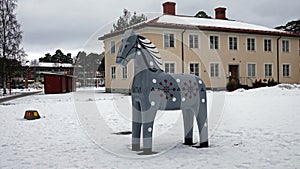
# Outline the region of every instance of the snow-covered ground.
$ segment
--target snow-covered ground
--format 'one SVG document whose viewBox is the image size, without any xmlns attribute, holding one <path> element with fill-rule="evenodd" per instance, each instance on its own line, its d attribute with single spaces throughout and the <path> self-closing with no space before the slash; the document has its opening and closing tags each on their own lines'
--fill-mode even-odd
<svg viewBox="0 0 300 169">
<path fill-rule="evenodd" d="M 155 121 L 154 134 L 154 150 L 158 154 L 147 156 L 142 156 L 130 150 L 130 141 L 131 135 L 120 135 L 115 133 L 131 131 L 130 97 L 119 94 L 113 94 L 103 93 L 103 90 L 81 89 L 74 93 L 47 95 L 41 93 L 5 102 L 0 104 L 0 168 L 294 168 L 300 168 L 300 86 L 294 85 L 282 85 L 278 86 L 249 90 L 238 90 L 234 92 L 208 92 L 209 109 L 210 147 L 205 149 L 198 149 L 181 144 L 183 137 L 181 111 L 167 112 L 159 112 Z M 24 114 L 27 109 L 37 109 L 42 118 L 38 120 L 28 121 L 23 119 Z M 194 134 L 194 141 L 198 141 L 197 130 Z"/>
</svg>

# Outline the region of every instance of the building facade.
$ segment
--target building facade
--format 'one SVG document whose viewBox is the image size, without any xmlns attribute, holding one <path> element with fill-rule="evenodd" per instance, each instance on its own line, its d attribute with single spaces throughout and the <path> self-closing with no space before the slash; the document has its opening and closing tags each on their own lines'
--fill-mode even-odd
<svg viewBox="0 0 300 169">
<path fill-rule="evenodd" d="M 226 19 L 226 8 L 215 8 L 215 19 L 190 17 L 188 16 L 176 15 L 175 2 L 167 2 L 163 4 L 163 15 L 156 18 L 131 27 L 137 33 L 149 39 L 158 49 L 162 58 L 164 66 L 166 72 L 173 73 L 185 73 L 194 74 L 202 78 L 209 89 L 226 89 L 226 85 L 230 82 L 236 82 L 251 87 L 254 81 L 259 80 L 264 81 L 273 80 L 280 83 L 300 83 L 300 71 L 299 67 L 300 59 L 300 35 L 292 33 L 237 21 Z M 105 86 L 107 92 L 113 92 L 130 93 L 131 83 L 133 76 L 133 61 L 129 62 L 127 67 L 118 66 L 115 62 L 118 49 L 123 34 L 125 30 L 117 32 L 111 33 L 102 36 L 98 40 L 103 40 L 105 51 L 105 63 L 106 67 L 105 74 Z"/>
</svg>

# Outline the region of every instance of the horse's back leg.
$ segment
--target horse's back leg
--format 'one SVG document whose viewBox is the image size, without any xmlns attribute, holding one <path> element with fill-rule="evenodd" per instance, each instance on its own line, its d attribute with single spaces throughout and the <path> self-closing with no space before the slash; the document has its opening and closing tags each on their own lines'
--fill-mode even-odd
<svg viewBox="0 0 300 169">
<path fill-rule="evenodd" d="M 204 147 L 208 147 L 209 146 L 208 137 L 208 128 L 207 111 L 207 99 L 205 86 L 203 86 L 199 89 L 201 89 L 200 94 L 200 101 L 198 109 L 197 114 L 195 114 L 198 127 L 199 131 L 200 145 L 198 146 L 196 146 L 200 148 Z"/>
<path fill-rule="evenodd" d="M 193 132 L 194 116 L 194 112 L 190 109 L 183 109 L 182 112 L 183 116 L 184 128 L 184 144 L 187 145 L 193 145 Z"/>
<path fill-rule="evenodd" d="M 132 109 L 132 150 L 135 151 L 140 151 L 140 146 L 141 128 L 142 124 L 141 113 L 141 107 L 139 102 L 136 101 L 131 104 L 133 104 Z"/>
</svg>

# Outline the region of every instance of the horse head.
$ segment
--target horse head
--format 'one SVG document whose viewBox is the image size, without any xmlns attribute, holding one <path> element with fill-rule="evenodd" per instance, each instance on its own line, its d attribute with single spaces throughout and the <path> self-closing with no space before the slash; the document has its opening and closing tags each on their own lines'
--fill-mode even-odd
<svg viewBox="0 0 300 169">
<path fill-rule="evenodd" d="M 126 66 L 129 61 L 135 57 L 137 48 L 135 47 L 137 40 L 137 36 L 132 29 L 130 29 L 125 32 L 122 39 L 116 59 L 116 63 L 122 65 L 122 66 Z"/>
</svg>

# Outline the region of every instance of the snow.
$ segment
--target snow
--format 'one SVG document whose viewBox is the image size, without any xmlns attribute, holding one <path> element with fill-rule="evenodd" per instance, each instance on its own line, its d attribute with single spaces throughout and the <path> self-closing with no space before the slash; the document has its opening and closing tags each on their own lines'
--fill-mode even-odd
<svg viewBox="0 0 300 169">
<path fill-rule="evenodd" d="M 292 85 L 282 84 L 277 86 L 248 90 L 239 89 L 233 92 L 216 92 L 208 91 L 209 110 L 210 148 L 198 149 L 180 144 L 182 140 L 182 121 L 180 111 L 159 112 L 156 118 L 154 130 L 154 150 L 158 154 L 147 156 L 142 156 L 130 150 L 130 143 L 131 135 L 120 135 L 115 133 L 131 131 L 130 96 L 116 94 L 104 93 L 104 88 L 96 89 L 89 88 L 79 89 L 73 93 L 46 95 L 42 93 L 12 100 L 4 103 L 0 103 L 0 168 L 300 168 L 300 162 L 300 110 L 300 85 Z M 24 114 L 27 109 L 37 109 L 42 118 L 38 120 L 28 121 L 23 119 Z M 198 140 L 196 130 L 194 141 Z"/>
<path fill-rule="evenodd" d="M 285 31 L 269 28 L 264 26 L 256 25 L 238 21 L 230 20 L 212 19 L 202 18 L 190 17 L 182 16 L 168 15 L 164 15 L 160 17 L 157 22 L 159 23 L 178 24 L 184 25 L 201 26 L 217 27 L 222 28 L 242 29 L 247 30 L 265 31 L 278 32 L 283 32 Z"/>
<path fill-rule="evenodd" d="M 38 64 L 33 64 L 29 66 L 40 67 L 75 67 L 71 64 L 67 63 L 55 63 L 41 62 L 36 63 Z M 30 65 L 25 65 L 28 63 L 25 64 L 24 62 L 23 66 L 28 66 Z"/>
</svg>

